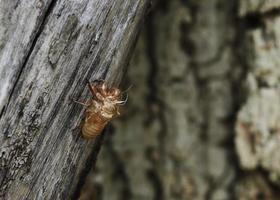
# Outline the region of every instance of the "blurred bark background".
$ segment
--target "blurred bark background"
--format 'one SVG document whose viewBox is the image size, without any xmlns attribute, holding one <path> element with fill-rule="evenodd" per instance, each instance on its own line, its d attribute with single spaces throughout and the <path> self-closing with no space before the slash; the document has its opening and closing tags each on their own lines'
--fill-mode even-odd
<svg viewBox="0 0 280 200">
<path fill-rule="evenodd" d="M 214 0 L 201 1 L 163 0 L 157 2 L 139 39 L 128 73 L 128 85 L 134 85 L 129 92 L 130 98 L 123 117 L 113 123 L 110 133 L 107 135 L 96 166 L 88 180 L 80 199 L 117 200 L 175 200 L 179 199 L 202 200 L 216 200 L 239 199 L 244 200 L 269 199 L 280 199 L 280 152 L 280 106 L 280 0 L 242 0 L 236 1 Z"/>
</svg>

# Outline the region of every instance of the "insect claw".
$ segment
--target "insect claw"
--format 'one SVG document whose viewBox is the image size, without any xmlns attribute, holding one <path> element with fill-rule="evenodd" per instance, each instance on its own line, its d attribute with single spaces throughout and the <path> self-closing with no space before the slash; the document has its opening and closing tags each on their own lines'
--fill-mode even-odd
<svg viewBox="0 0 280 200">
<path fill-rule="evenodd" d="M 75 100 L 74 98 L 70 96 L 68 99 L 68 104 L 71 104 L 76 101 Z"/>
</svg>

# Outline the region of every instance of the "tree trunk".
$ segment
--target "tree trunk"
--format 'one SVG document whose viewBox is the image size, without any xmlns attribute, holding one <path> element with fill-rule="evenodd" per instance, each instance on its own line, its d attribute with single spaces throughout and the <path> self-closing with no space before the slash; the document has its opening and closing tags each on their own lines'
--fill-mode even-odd
<svg viewBox="0 0 280 200">
<path fill-rule="evenodd" d="M 78 196 L 85 177 L 95 160 L 102 141 L 102 136 L 94 141 L 87 141 L 81 138 L 78 130 L 72 130 L 80 124 L 83 114 L 83 108 L 74 104 L 68 99 L 85 99 L 90 96 L 86 86 L 86 80 L 105 79 L 109 85 L 118 86 L 126 70 L 126 65 L 140 26 L 149 4 L 149 0 L 133 0 L 129 1 L 121 0 L 83 0 L 79 1 L 33 0 L 26 1 L 2 0 L 0 4 L 0 128 L 0 199 L 22 200 L 27 199 L 74 199 Z"/>
<path fill-rule="evenodd" d="M 279 135 L 280 133 L 280 86 L 280 72 L 279 74 L 280 54 L 280 1 L 266 1 L 256 0 L 254 1 L 240 1 L 239 16 L 246 25 L 243 34 L 243 55 L 240 59 L 245 60 L 243 64 L 246 69 L 246 85 L 247 91 L 244 102 L 238 112 L 236 123 L 236 130 L 235 143 L 240 166 L 244 175 L 240 180 L 236 190 L 238 195 L 239 199 L 280 199 L 279 186 L 280 188 L 280 153 L 279 149 L 280 139 Z"/>
<path fill-rule="evenodd" d="M 280 173 L 279 140 L 280 101 L 279 84 L 280 77 L 279 72 L 280 55 L 279 48 L 280 40 L 279 23 L 280 17 L 279 13 L 280 1 L 243 0 L 233 1 L 210 0 L 206 1 L 187 1 L 174 0 L 159 2 L 148 22 L 138 44 L 128 72 L 132 88 L 125 116 L 114 123 L 112 134 L 106 138 L 96 168 L 89 177 L 81 199 L 92 199 L 115 200 L 119 199 L 146 200 L 171 200 L 175 199 L 206 200 L 215 200 L 238 199 L 244 200 L 267 199 L 280 199 L 280 195 L 277 190 L 280 186 L 279 177 Z M 91 192 L 94 184 L 95 190 Z"/>
</svg>

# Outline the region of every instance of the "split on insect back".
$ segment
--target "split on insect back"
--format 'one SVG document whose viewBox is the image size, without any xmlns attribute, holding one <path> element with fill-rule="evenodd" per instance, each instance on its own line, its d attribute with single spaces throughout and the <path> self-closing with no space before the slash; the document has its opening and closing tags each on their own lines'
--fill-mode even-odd
<svg viewBox="0 0 280 200">
<path fill-rule="evenodd" d="M 91 83 L 88 80 L 88 86 L 91 93 L 93 97 L 89 101 L 85 102 L 74 101 L 74 102 L 84 106 L 86 106 L 85 115 L 85 119 L 82 126 L 82 134 L 85 139 L 93 139 L 101 133 L 109 121 L 116 117 L 120 115 L 120 106 L 124 105 L 127 101 L 127 95 L 125 100 L 122 100 L 123 92 L 119 89 L 114 87 L 110 88 L 106 85 L 105 81 L 101 80 L 97 80 Z"/>
</svg>

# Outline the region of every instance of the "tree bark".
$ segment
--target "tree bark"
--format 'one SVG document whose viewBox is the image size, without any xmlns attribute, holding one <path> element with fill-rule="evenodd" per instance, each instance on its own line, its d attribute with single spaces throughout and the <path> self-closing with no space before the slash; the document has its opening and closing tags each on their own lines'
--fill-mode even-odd
<svg viewBox="0 0 280 200">
<path fill-rule="evenodd" d="M 2 0 L 0 4 L 0 128 L 0 199 L 77 199 L 84 178 L 95 161 L 102 141 L 102 137 L 92 141 L 83 140 L 78 131 L 73 130 L 81 121 L 83 114 L 83 108 L 74 104 L 69 99 L 85 99 L 89 97 L 86 85 L 86 80 L 104 79 L 110 85 L 118 86 L 126 70 L 126 66 L 140 26 L 149 5 L 149 0 L 133 0 L 129 1 L 121 0 L 112 1 L 108 0 L 83 0 L 79 1 L 33 0 L 28 1 Z"/>
<path fill-rule="evenodd" d="M 170 1 L 160 1 L 149 21 L 139 41 L 128 72 L 133 89 L 130 93 L 127 116 L 115 122 L 112 134 L 106 139 L 96 168 L 88 179 L 87 189 L 95 187 L 95 193 L 91 195 L 85 187 L 83 199 L 115 200 L 119 199 L 172 200 L 178 199 L 203 200 L 222 200 L 233 199 L 244 200 L 267 199 L 279 199 L 279 159 L 279 122 L 280 118 L 279 67 L 280 59 L 279 47 L 280 41 L 279 22 L 280 18 L 279 11 L 280 1 L 249 0 L 231 1 L 214 0 L 202 1 L 189 1 L 174 0 Z"/>
<path fill-rule="evenodd" d="M 280 160 L 279 145 L 280 141 L 279 134 L 280 108 L 279 110 L 280 96 L 280 92 L 279 88 L 280 84 L 279 65 L 280 61 L 279 57 L 280 53 L 280 17 L 279 13 L 280 9 L 280 1 L 268 1 L 256 0 L 254 1 L 240 1 L 239 18 L 244 21 L 243 39 L 242 46 L 244 54 L 240 58 L 244 61 L 243 66 L 247 69 L 245 85 L 248 92 L 244 95 L 245 99 L 238 112 L 236 122 L 236 128 L 235 143 L 240 166 L 244 175 L 239 181 L 236 189 L 239 199 L 255 199 L 259 198 L 266 199 L 280 199 L 279 189 L 280 185 Z"/>
</svg>

